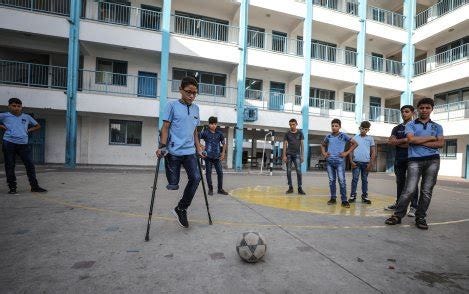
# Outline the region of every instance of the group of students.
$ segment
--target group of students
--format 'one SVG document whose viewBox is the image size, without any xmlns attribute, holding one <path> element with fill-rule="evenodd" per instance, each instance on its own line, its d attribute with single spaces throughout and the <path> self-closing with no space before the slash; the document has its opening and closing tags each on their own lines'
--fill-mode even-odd
<svg viewBox="0 0 469 294">
<path fill-rule="evenodd" d="M 322 154 L 326 160 L 327 171 L 329 180 L 330 198 L 327 204 L 332 205 L 337 204 L 336 179 L 338 179 L 341 198 L 341 205 L 346 208 L 350 208 L 350 203 L 356 202 L 358 181 L 361 175 L 362 189 L 361 199 L 363 203 L 371 204 L 371 200 L 368 197 L 368 173 L 371 169 L 376 159 L 376 152 L 374 139 L 367 134 L 371 126 L 368 121 L 363 121 L 360 125 L 360 133 L 352 138 L 340 131 L 341 122 L 338 118 L 331 121 L 331 133 L 325 136 L 321 145 L 321 150 Z M 287 167 L 287 177 L 289 188 L 286 192 L 288 194 L 293 192 L 293 187 L 291 177 L 291 173 L 292 165 L 294 165 L 297 173 L 298 185 L 298 194 L 305 194 L 302 188 L 302 176 L 300 167 L 300 163 L 303 162 L 303 149 L 302 145 L 303 135 L 297 128 L 297 122 L 294 118 L 289 121 L 290 129 L 286 134 L 284 140 L 284 146 L 283 159 Z M 352 181 L 350 198 L 347 200 L 345 173 L 345 160 L 349 159 L 352 169 Z M 345 148 L 347 143 L 349 143 L 347 150 Z"/>
<path fill-rule="evenodd" d="M 404 122 L 393 128 L 388 144 L 395 146 L 395 153 L 394 171 L 396 178 L 396 202 L 384 209 L 395 212 L 384 223 L 390 225 L 400 224 L 402 219 L 406 214 L 411 217 L 415 217 L 415 223 L 418 228 L 426 230 L 428 226 L 426 221 L 427 211 L 432 197 L 433 189 L 436 183 L 440 164 L 439 148 L 443 147 L 444 143 L 443 130 L 441 126 L 430 119 L 430 115 L 433 110 L 434 102 L 431 98 L 424 98 L 417 102 L 418 118 L 414 119 L 415 110 L 412 105 L 401 106 L 400 112 Z M 358 181 L 361 174 L 362 188 L 361 200 L 366 204 L 372 204 L 368 196 L 368 173 L 371 169 L 376 159 L 376 150 L 373 138 L 367 134 L 371 126 L 368 121 L 362 121 L 359 128 L 360 133 L 351 138 L 347 134 L 340 132 L 341 124 L 340 119 L 332 119 L 331 124 L 331 133 L 326 135 L 321 145 L 321 152 L 326 160 L 330 191 L 330 198 L 327 204 L 332 205 L 336 204 L 336 178 L 339 183 L 341 199 L 341 205 L 346 208 L 350 208 L 350 203 L 356 202 Z M 303 153 L 302 144 L 303 136 L 301 132 L 297 130 L 297 123 L 295 119 L 290 119 L 290 131 L 285 136 L 283 158 L 287 165 L 287 176 L 289 188 L 286 192 L 288 194 L 294 192 L 291 177 L 291 168 L 294 164 L 297 173 L 298 181 L 298 193 L 303 194 L 300 164 L 303 160 Z M 348 157 L 352 168 L 352 178 L 350 198 L 346 196 L 345 161 Z M 421 180 L 420 196 L 418 192 L 418 185 Z M 410 202 L 410 211 L 407 210 Z M 348 142 L 348 148 L 344 150 Z"/>
</svg>

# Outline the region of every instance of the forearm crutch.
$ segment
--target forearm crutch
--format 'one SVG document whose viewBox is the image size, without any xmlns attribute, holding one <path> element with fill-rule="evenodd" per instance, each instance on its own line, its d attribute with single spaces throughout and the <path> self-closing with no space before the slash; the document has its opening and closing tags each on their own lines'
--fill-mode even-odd
<svg viewBox="0 0 469 294">
<path fill-rule="evenodd" d="M 157 185 L 157 181 L 158 177 L 160 164 L 161 159 L 162 158 L 158 157 L 156 167 L 152 192 L 151 202 L 149 212 L 146 232 L 145 241 L 149 241 L 149 236 L 151 221 L 153 209 L 155 198 Z"/>
<path fill-rule="evenodd" d="M 209 205 L 208 202 L 206 189 L 202 172 L 201 165 L 199 159 L 197 159 L 198 167 L 201 179 L 204 195 L 205 202 L 208 215 L 209 223 L 209 225 L 213 225 L 209 209 Z"/>
</svg>

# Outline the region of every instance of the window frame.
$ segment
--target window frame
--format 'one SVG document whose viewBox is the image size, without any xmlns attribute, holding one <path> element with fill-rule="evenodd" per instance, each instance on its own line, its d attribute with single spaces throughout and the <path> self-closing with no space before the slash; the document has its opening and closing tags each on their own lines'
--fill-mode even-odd
<svg viewBox="0 0 469 294">
<path fill-rule="evenodd" d="M 142 146 L 143 132 L 143 122 L 141 121 L 124 120 L 110 119 L 109 122 L 109 134 L 108 145 L 119 146 Z M 130 123 L 134 123 L 139 125 L 140 127 L 140 143 L 138 144 L 134 144 L 128 143 L 128 126 Z M 112 124 L 120 124 L 125 126 L 125 136 L 124 143 L 117 142 L 113 142 L 112 139 Z"/>
<path fill-rule="evenodd" d="M 444 147 L 440 148 L 439 147 L 440 157 L 448 159 L 456 159 L 457 157 L 457 139 L 445 139 Z M 453 153 L 448 154 L 448 147 L 452 147 L 454 146 L 455 148 L 455 152 Z M 448 146 L 450 145 L 449 143 L 453 144 L 454 142 L 454 145 Z"/>
<path fill-rule="evenodd" d="M 97 57 L 96 59 L 95 84 L 100 84 L 126 87 L 127 85 L 128 66 L 128 62 L 126 61 L 109 59 L 105 58 Z M 100 70 L 98 70 L 98 65 L 100 61 L 112 62 L 111 63 L 112 72 L 108 72 Z M 124 65 L 125 65 L 125 73 L 119 73 L 115 72 L 115 65 L 116 63 L 120 63 Z M 103 73 L 108 73 L 112 75 L 112 80 L 109 84 L 106 80 L 104 74 L 101 78 L 99 75 Z M 120 77 L 121 79 L 122 77 L 122 82 L 116 82 L 119 80 L 115 79 Z M 102 81 L 98 80 L 102 79 Z"/>
</svg>

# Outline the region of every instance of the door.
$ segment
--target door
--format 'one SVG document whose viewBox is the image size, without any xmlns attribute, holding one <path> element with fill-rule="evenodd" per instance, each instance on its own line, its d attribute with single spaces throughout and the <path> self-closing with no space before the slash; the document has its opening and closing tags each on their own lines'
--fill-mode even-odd
<svg viewBox="0 0 469 294">
<path fill-rule="evenodd" d="M 41 127 L 38 131 L 32 132 L 29 136 L 29 145 L 31 149 L 32 159 L 33 163 L 38 164 L 44 164 L 45 162 L 45 139 L 46 123 L 44 119 L 36 119 L 36 120 L 39 124 Z"/>
<path fill-rule="evenodd" d="M 370 112 L 369 116 L 371 121 L 378 121 L 380 120 L 381 112 L 381 99 L 380 97 L 376 97 L 370 96 Z"/>
<path fill-rule="evenodd" d="M 156 98 L 157 94 L 157 74 L 155 73 L 139 71 L 138 74 L 138 96 L 141 97 L 147 97 Z"/>
<path fill-rule="evenodd" d="M 284 83 L 274 82 L 270 82 L 270 88 L 269 103 L 268 108 L 271 110 L 283 110 L 284 103 L 285 97 L 285 85 Z"/>
</svg>

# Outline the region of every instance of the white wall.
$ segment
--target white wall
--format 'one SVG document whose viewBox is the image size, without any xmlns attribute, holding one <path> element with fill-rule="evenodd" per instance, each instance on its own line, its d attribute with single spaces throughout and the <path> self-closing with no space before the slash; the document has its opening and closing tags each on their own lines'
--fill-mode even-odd
<svg viewBox="0 0 469 294">
<path fill-rule="evenodd" d="M 439 175 L 448 176 L 460 177 L 464 177 L 465 175 L 466 150 L 466 146 L 469 145 L 469 135 L 464 136 L 451 137 L 445 137 L 445 139 L 457 139 L 457 154 L 456 158 L 440 158 L 440 168 Z"/>
</svg>

